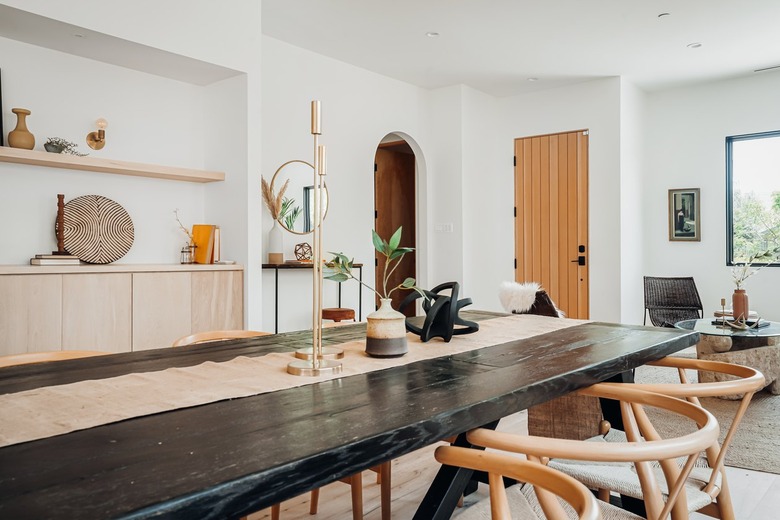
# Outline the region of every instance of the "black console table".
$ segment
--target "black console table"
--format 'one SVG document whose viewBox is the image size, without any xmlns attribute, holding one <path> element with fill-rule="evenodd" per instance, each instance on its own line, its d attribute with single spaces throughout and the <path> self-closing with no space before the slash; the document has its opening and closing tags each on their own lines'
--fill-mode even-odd
<svg viewBox="0 0 780 520">
<path fill-rule="evenodd" d="M 262 264 L 262 269 L 274 269 L 274 333 L 278 333 L 278 304 L 279 272 L 281 270 L 312 269 L 313 265 L 310 263 L 293 263 L 271 264 Z M 358 284 L 358 321 L 362 321 L 362 285 Z M 354 262 L 353 267 L 358 269 L 358 280 L 362 281 L 362 270 L 363 264 Z M 341 307 L 341 283 L 338 283 L 338 307 Z"/>
</svg>

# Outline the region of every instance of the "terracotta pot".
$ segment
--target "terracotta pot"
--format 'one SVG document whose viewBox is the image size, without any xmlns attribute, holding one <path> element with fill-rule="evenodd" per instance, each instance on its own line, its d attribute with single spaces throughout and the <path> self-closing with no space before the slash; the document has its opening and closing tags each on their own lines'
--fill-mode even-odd
<svg viewBox="0 0 780 520">
<path fill-rule="evenodd" d="M 736 320 L 747 320 L 749 315 L 748 295 L 746 293 L 744 289 L 736 289 L 733 294 L 732 299 L 733 318 Z"/>
<path fill-rule="evenodd" d="M 380 299 L 380 308 L 367 316 L 366 353 L 371 357 L 398 357 L 408 353 L 405 322 L 406 317 L 392 308 L 390 299 Z"/>
<path fill-rule="evenodd" d="M 11 111 L 17 115 L 17 124 L 15 129 L 8 133 L 8 143 L 10 147 L 32 150 L 35 144 L 35 139 L 33 134 L 29 132 L 26 123 L 26 117 L 31 114 L 30 110 L 18 108 L 13 108 Z"/>
</svg>

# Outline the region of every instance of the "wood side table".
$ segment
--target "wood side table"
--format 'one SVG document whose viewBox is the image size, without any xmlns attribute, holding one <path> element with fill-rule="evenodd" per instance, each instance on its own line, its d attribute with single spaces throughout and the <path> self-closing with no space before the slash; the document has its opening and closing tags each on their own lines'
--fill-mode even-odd
<svg viewBox="0 0 780 520">
<path fill-rule="evenodd" d="M 278 333 L 279 295 L 279 270 L 286 270 L 313 269 L 312 263 L 299 263 L 265 264 L 261 264 L 263 269 L 274 269 L 274 333 Z M 362 285 L 358 283 L 358 321 L 362 321 Z M 354 263 L 352 267 L 358 269 L 358 280 L 362 282 L 362 273 L 363 263 Z M 338 284 L 338 307 L 341 308 L 341 281 Z"/>
</svg>

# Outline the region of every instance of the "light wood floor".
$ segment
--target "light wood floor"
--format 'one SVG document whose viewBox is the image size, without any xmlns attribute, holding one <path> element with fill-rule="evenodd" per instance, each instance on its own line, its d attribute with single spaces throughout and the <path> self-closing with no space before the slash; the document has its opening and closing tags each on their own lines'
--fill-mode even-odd
<svg viewBox="0 0 780 520">
<path fill-rule="evenodd" d="M 759 472 L 737 468 L 727 468 L 737 520 L 777 520 L 780 516 L 780 475 Z M 400 458 L 393 461 L 392 474 L 392 518 L 402 520 L 411 519 L 435 474 L 438 466 L 433 457 L 434 445 Z M 281 520 L 311 519 L 322 520 L 347 520 L 351 519 L 350 489 L 348 485 L 336 482 L 321 489 L 319 513 L 315 516 L 309 516 L 309 493 L 283 503 Z M 364 518 L 368 520 L 380 520 L 379 487 L 372 472 L 364 472 Z M 526 412 L 521 412 L 500 421 L 499 430 L 528 434 Z M 467 506 L 472 500 L 487 496 L 487 489 L 482 487 L 466 501 Z M 265 510 L 250 516 L 250 520 L 256 520 L 270 518 L 270 510 Z M 692 514 L 691 519 L 699 520 L 710 518 L 704 515 Z M 458 510 L 452 517 L 458 516 Z"/>
</svg>

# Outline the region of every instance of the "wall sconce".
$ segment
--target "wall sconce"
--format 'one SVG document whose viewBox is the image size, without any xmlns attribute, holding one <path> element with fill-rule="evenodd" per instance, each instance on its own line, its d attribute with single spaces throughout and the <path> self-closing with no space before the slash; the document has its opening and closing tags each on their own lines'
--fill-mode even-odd
<svg viewBox="0 0 780 520">
<path fill-rule="evenodd" d="M 95 150 L 99 150 L 103 148 L 105 144 L 105 128 L 107 128 L 108 123 L 105 118 L 100 118 L 96 120 L 96 124 L 99 130 L 89 133 L 86 137 L 86 141 L 89 147 Z"/>
</svg>

